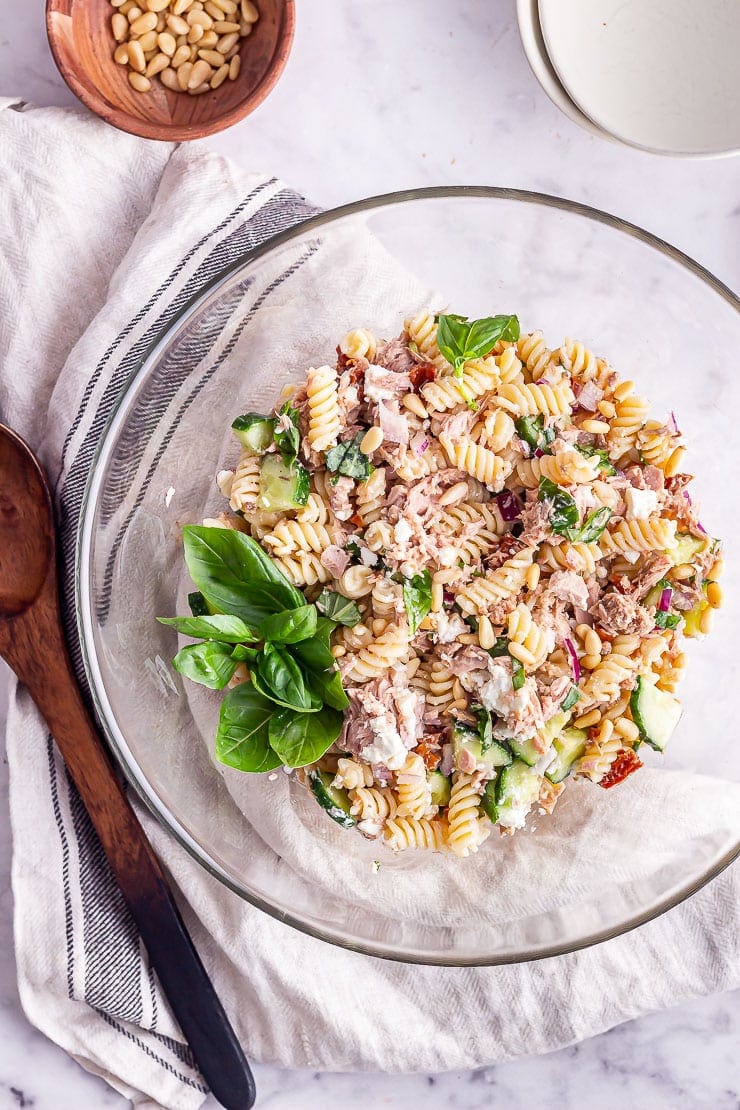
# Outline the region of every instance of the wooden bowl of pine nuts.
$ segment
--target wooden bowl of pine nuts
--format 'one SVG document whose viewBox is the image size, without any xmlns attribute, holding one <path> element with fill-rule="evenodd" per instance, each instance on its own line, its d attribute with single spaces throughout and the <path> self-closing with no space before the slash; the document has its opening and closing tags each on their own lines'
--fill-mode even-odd
<svg viewBox="0 0 740 1110">
<path fill-rule="evenodd" d="M 292 43 L 295 19 L 294 0 L 47 0 L 47 32 L 54 59 L 67 85 L 89 109 L 116 128 L 150 139 L 176 141 L 195 140 L 224 129 L 251 113 L 270 92 L 284 68 Z"/>
</svg>

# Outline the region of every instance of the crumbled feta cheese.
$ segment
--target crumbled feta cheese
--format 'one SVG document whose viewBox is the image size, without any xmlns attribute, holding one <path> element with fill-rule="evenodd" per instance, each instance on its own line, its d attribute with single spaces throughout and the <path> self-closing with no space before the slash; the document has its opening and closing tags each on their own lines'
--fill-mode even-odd
<svg viewBox="0 0 740 1110">
<path fill-rule="evenodd" d="M 459 551 L 454 547 L 450 545 L 445 545 L 439 549 L 437 556 L 437 561 L 441 567 L 450 567 L 454 565 L 459 558 Z"/>
<path fill-rule="evenodd" d="M 623 491 L 626 504 L 626 520 L 645 520 L 657 509 L 657 492 L 651 489 L 644 490 L 629 486 Z"/>
<path fill-rule="evenodd" d="M 446 644 L 455 641 L 459 635 L 469 632 L 469 627 L 459 615 L 454 613 L 450 615 L 443 611 L 435 614 L 437 641 L 440 644 Z"/>
<path fill-rule="evenodd" d="M 364 566 L 371 567 L 375 566 L 378 561 L 378 555 L 366 547 L 360 547 L 359 552 L 360 560 Z"/>
<path fill-rule="evenodd" d="M 578 485 L 572 494 L 573 498 L 582 517 L 598 505 L 599 501 L 588 485 Z"/>
<path fill-rule="evenodd" d="M 417 711 L 419 703 L 419 696 L 416 690 L 410 689 L 393 689 L 393 697 L 397 711 L 399 726 L 399 733 L 405 745 L 411 746 L 417 741 Z"/>
<path fill-rule="evenodd" d="M 357 828 L 366 838 L 374 839 L 378 837 L 382 830 L 382 826 L 380 822 L 370 819 L 365 819 L 358 822 Z"/>
<path fill-rule="evenodd" d="M 513 689 L 511 675 L 507 668 L 499 665 L 494 661 L 490 668 L 490 676 L 480 689 L 479 694 L 481 702 L 489 711 L 503 717 L 522 711 L 528 702 L 528 694 L 523 686 L 518 692 Z"/>
<path fill-rule="evenodd" d="M 366 401 L 378 402 L 385 401 L 392 399 L 394 395 L 393 390 L 383 386 L 380 382 L 388 380 L 388 371 L 384 368 L 370 364 L 367 368 L 365 372 L 363 392 Z"/>
<path fill-rule="evenodd" d="M 364 747 L 360 753 L 362 759 L 371 764 L 382 763 L 390 770 L 397 770 L 402 767 L 409 752 L 401 738 L 393 716 L 387 712 L 368 718 L 368 724 L 374 738 L 374 742 Z"/>
<path fill-rule="evenodd" d="M 394 530 L 394 538 L 396 543 L 401 544 L 405 543 L 412 537 L 412 529 L 407 520 L 401 519 L 396 524 Z"/>
</svg>

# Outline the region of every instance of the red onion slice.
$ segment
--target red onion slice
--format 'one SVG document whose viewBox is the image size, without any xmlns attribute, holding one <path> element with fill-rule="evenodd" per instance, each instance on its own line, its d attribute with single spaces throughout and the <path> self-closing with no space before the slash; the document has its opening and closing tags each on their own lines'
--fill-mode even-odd
<svg viewBox="0 0 740 1110">
<path fill-rule="evenodd" d="M 564 644 L 569 656 L 574 682 L 577 685 L 580 680 L 581 674 L 580 666 L 577 654 L 574 646 L 570 639 L 565 639 Z"/>
<path fill-rule="evenodd" d="M 658 606 L 658 610 L 662 612 L 667 612 L 670 607 L 673 591 L 671 587 L 667 587 L 662 590 Z"/>
<path fill-rule="evenodd" d="M 505 522 L 510 522 L 516 520 L 520 517 L 522 511 L 520 502 L 510 490 L 505 490 L 496 496 L 496 500 L 502 517 Z"/>
</svg>

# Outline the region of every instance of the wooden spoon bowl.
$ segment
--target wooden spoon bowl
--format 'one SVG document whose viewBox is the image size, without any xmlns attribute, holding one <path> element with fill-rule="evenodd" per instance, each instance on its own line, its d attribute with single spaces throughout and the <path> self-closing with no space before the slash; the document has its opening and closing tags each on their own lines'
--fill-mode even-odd
<svg viewBox="0 0 740 1110">
<path fill-rule="evenodd" d="M 176 141 L 197 139 L 223 130 L 251 113 L 266 97 L 277 81 L 286 63 L 293 40 L 295 17 L 294 0 L 257 0 L 260 16 L 251 34 L 241 42 L 241 69 L 235 81 L 227 80 L 217 89 L 195 96 L 166 89 L 157 77 L 153 77 L 151 90 L 143 93 L 134 90 L 128 82 L 128 67 L 116 64 L 113 57 L 116 44 L 111 28 L 111 16 L 116 12 L 108 0 L 47 0 L 46 17 L 48 39 L 57 66 L 67 85 L 88 108 L 107 122 L 124 131 L 150 139 Z"/>
</svg>

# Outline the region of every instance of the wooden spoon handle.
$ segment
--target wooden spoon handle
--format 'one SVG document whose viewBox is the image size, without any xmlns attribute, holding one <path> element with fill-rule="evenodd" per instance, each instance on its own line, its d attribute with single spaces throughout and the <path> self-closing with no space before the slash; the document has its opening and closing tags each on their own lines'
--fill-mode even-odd
<svg viewBox="0 0 740 1110">
<path fill-rule="evenodd" d="M 55 575 L 53 564 L 41 595 L 30 611 L 3 623 L 2 652 L 29 690 L 53 735 L 85 805 L 138 928 L 168 1000 L 211 1091 L 227 1110 L 249 1110 L 255 1099 L 254 1080 L 247 1061 L 207 973 L 195 949 L 160 866 L 138 820 L 125 795 L 109 755 L 83 703 L 58 621 Z"/>
</svg>

